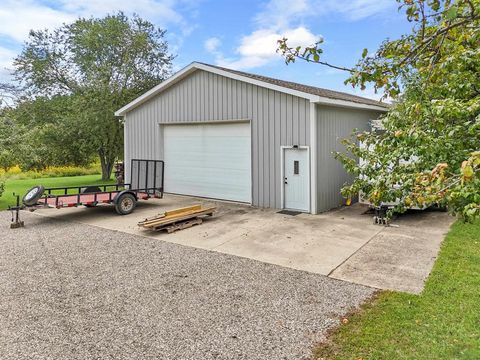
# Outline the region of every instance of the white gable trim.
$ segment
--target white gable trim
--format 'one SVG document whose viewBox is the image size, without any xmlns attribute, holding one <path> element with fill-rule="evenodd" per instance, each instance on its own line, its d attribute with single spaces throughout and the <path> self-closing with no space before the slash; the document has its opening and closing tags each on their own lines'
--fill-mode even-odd
<svg viewBox="0 0 480 360">
<path fill-rule="evenodd" d="M 388 111 L 388 109 L 380 106 L 365 104 L 358 103 L 350 101 L 335 99 L 324 97 L 319 97 L 319 100 L 315 102 L 321 105 L 323 105 L 340 107 L 358 109 L 369 110 L 373 110 L 377 111 L 386 112 Z"/>
<path fill-rule="evenodd" d="M 241 75 L 199 63 L 194 62 L 176 73 L 171 77 L 148 91 L 120 109 L 115 112 L 115 116 L 123 116 L 127 113 L 184 78 L 198 69 L 236 80 L 248 83 L 309 100 L 311 102 L 334 106 L 384 111 L 388 110 L 379 106 L 363 104 L 343 100 L 339 100 L 323 97 L 273 84 Z"/>
</svg>

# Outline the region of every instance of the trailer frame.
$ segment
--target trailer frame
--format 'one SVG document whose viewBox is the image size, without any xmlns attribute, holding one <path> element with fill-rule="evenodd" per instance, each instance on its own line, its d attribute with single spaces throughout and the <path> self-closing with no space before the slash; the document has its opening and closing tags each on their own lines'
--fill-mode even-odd
<svg viewBox="0 0 480 360">
<path fill-rule="evenodd" d="M 115 204 L 117 212 L 119 212 L 117 207 L 121 198 L 125 194 L 131 194 L 135 199 L 135 204 L 139 199 L 146 200 L 153 197 L 156 198 L 163 198 L 164 188 L 164 160 L 131 159 L 130 182 L 122 184 L 94 184 L 86 185 L 45 188 L 42 195 L 34 206 L 24 205 L 24 207 L 32 211 L 39 208 L 50 207 L 60 208 L 65 207 L 73 207 L 82 206 L 93 207 L 99 204 Z M 71 189 L 76 189 L 76 192 L 71 193 Z"/>
</svg>

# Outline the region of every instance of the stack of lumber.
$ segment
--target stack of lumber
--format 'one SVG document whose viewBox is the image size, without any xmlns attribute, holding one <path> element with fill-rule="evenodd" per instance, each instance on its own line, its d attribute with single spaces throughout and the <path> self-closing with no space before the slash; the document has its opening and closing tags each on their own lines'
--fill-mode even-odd
<svg viewBox="0 0 480 360">
<path fill-rule="evenodd" d="M 146 229 L 158 231 L 165 230 L 169 233 L 203 223 L 202 217 L 208 216 L 212 216 L 216 209 L 215 207 L 210 207 L 204 208 L 200 205 L 191 206 L 168 211 L 150 218 L 146 218 L 145 220 L 138 223 L 138 226 Z"/>
</svg>

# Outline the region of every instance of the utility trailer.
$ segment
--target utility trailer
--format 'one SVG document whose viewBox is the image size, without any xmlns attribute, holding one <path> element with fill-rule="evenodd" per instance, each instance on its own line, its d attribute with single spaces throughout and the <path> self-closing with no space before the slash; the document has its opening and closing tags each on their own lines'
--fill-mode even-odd
<svg viewBox="0 0 480 360">
<path fill-rule="evenodd" d="M 22 208 L 33 211 L 39 208 L 58 208 L 83 206 L 88 207 L 92 207 L 102 204 L 113 204 L 117 213 L 121 215 L 126 215 L 131 213 L 134 209 L 138 200 L 146 200 L 150 198 L 162 198 L 164 187 L 164 162 L 160 160 L 131 159 L 130 182 L 123 184 L 76 186 L 64 187 L 45 188 L 40 185 L 34 187 L 27 192 L 23 198 L 23 204 Z"/>
</svg>

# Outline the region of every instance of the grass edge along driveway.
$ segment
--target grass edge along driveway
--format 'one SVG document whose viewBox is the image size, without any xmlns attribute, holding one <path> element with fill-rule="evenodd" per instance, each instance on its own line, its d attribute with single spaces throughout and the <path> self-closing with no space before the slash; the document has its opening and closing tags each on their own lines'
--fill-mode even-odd
<svg viewBox="0 0 480 360">
<path fill-rule="evenodd" d="M 14 192 L 20 196 L 20 201 L 26 191 L 36 185 L 42 185 L 46 187 L 76 186 L 98 184 L 110 184 L 115 182 L 113 181 L 102 181 L 100 173 L 93 175 L 74 176 L 64 177 L 58 177 L 16 180 L 12 179 L 7 179 L 5 182 L 5 190 L 0 199 L 0 210 L 4 210 L 8 208 L 8 205 L 15 205 L 16 199 L 13 195 Z"/>
<path fill-rule="evenodd" d="M 480 359 L 480 220 L 472 224 L 457 221 L 452 227 L 442 245 L 439 256 L 427 281 L 423 292 L 418 295 L 387 291 L 381 292 L 358 312 L 349 317 L 347 322 L 343 324 L 332 332 L 327 342 L 318 346 L 314 351 L 314 359 Z"/>
</svg>

